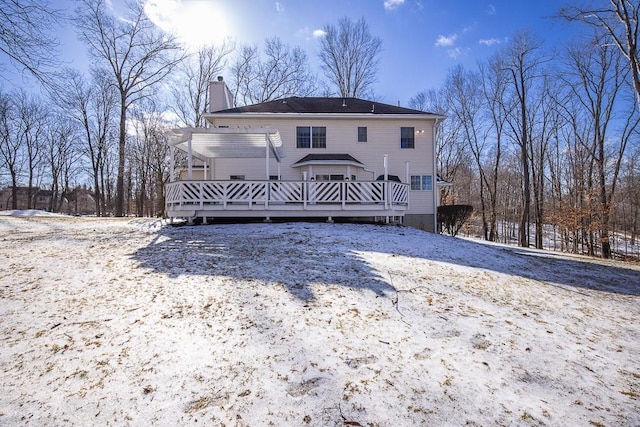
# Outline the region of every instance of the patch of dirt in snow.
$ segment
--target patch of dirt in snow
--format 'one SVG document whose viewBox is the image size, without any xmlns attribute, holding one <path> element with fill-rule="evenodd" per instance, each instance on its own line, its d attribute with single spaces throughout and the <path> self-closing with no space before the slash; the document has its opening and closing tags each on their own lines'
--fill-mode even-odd
<svg viewBox="0 0 640 427">
<path fill-rule="evenodd" d="M 630 265 L 471 242 L 393 226 L 292 223 L 170 227 L 157 220 L 5 216 L 0 221 L 0 424 L 101 425 L 141 424 L 290 425 L 638 425 L 640 390 L 640 268 Z"/>
</svg>

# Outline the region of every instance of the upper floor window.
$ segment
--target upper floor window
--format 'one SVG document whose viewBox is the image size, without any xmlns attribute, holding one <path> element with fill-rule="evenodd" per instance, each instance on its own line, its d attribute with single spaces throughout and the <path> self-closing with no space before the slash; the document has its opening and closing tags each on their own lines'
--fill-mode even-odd
<svg viewBox="0 0 640 427">
<path fill-rule="evenodd" d="M 358 142 L 367 142 L 367 127 L 358 127 Z"/>
<path fill-rule="evenodd" d="M 401 148 L 415 148 L 415 132 L 414 127 L 401 127 Z"/>
<path fill-rule="evenodd" d="M 411 190 L 417 190 L 428 191 L 432 190 L 433 186 L 432 179 L 432 175 L 411 175 L 410 180 Z"/>
<path fill-rule="evenodd" d="M 317 127 L 296 127 L 296 148 L 326 148 L 326 127 Z"/>
</svg>

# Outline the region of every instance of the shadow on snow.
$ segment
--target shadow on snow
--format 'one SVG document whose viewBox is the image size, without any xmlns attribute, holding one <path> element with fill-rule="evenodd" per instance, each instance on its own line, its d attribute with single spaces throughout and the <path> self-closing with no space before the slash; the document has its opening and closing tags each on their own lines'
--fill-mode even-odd
<svg viewBox="0 0 640 427">
<path fill-rule="evenodd" d="M 296 222 L 295 226 L 286 224 L 241 224 L 174 227 L 166 226 L 161 229 L 155 239 L 147 246 L 137 251 L 133 256 L 143 267 L 164 273 L 171 277 L 183 275 L 216 275 L 230 277 L 243 281 L 257 280 L 273 285 L 283 285 L 292 295 L 302 300 L 312 300 L 315 296 L 310 288 L 313 284 L 336 285 L 357 289 L 370 290 L 378 296 L 386 296 L 389 291 L 395 292 L 395 288 L 376 275 L 358 255 L 353 252 L 350 244 L 345 248 L 343 239 L 326 235 L 318 236 L 313 231 L 317 225 Z M 321 226 L 332 227 L 330 223 Z"/>
<path fill-rule="evenodd" d="M 556 253 L 486 244 L 423 232 L 409 227 L 401 227 L 352 224 L 346 226 L 341 224 L 284 223 L 280 224 L 244 224 L 183 227 L 162 227 L 153 241 L 132 255 L 142 266 L 175 277 L 182 275 L 226 276 L 245 281 L 258 280 L 272 285 L 281 284 L 294 296 L 302 300 L 312 300 L 314 296 L 311 288 L 314 284 L 335 285 L 372 291 L 378 296 L 388 296 L 396 291 L 394 286 L 370 267 L 357 253 L 364 251 L 386 253 L 497 272 L 518 277 L 542 281 L 554 286 L 563 286 L 578 293 L 580 288 L 633 296 L 640 296 L 640 271 L 620 265 Z M 419 247 L 412 246 L 409 242 L 419 242 Z"/>
</svg>

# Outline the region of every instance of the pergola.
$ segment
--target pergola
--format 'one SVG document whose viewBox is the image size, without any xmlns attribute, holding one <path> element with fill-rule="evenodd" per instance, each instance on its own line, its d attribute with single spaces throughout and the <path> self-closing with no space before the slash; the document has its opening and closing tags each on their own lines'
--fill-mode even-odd
<svg viewBox="0 0 640 427">
<path fill-rule="evenodd" d="M 279 170 L 281 161 L 285 155 L 282 141 L 278 130 L 266 128 L 179 128 L 171 131 L 169 135 L 170 153 L 170 182 L 175 181 L 175 148 L 179 149 L 187 154 L 187 176 L 189 180 L 193 179 L 193 158 L 203 161 L 205 169 L 204 174 L 206 180 L 207 169 L 207 160 L 214 158 L 266 158 L 265 180 L 269 180 L 269 161 L 272 156 L 277 161 Z"/>
</svg>

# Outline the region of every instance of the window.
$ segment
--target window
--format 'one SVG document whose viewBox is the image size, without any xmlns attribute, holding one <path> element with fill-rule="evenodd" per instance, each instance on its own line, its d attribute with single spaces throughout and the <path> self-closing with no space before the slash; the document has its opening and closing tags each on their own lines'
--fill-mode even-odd
<svg viewBox="0 0 640 427">
<path fill-rule="evenodd" d="M 277 175 L 269 175 L 269 180 L 273 181 L 277 181 L 279 180 L 279 176 Z"/>
<path fill-rule="evenodd" d="M 312 127 L 312 148 L 326 148 L 326 127 Z"/>
<path fill-rule="evenodd" d="M 432 175 L 411 175 L 410 180 L 411 190 L 422 191 L 432 191 Z"/>
<path fill-rule="evenodd" d="M 358 142 L 367 142 L 367 127 L 358 127 Z"/>
<path fill-rule="evenodd" d="M 230 180 L 245 180 L 245 175 L 230 175 Z"/>
<path fill-rule="evenodd" d="M 415 148 L 415 134 L 414 127 L 401 127 L 401 148 Z"/>
<path fill-rule="evenodd" d="M 296 148 L 326 148 L 326 127 L 296 127 Z"/>
<path fill-rule="evenodd" d="M 297 127 L 296 130 L 296 142 L 297 140 L 296 147 L 299 148 L 310 148 L 310 128 L 308 127 Z"/>
</svg>

